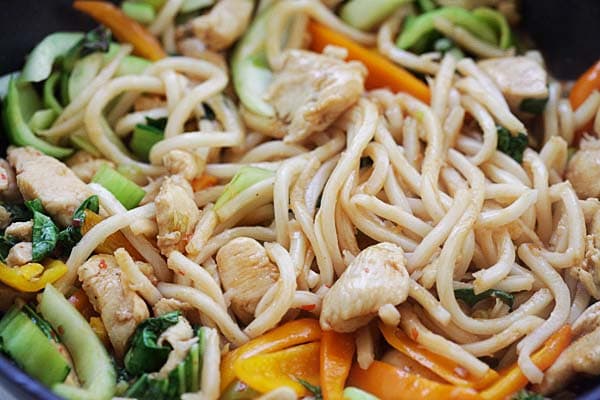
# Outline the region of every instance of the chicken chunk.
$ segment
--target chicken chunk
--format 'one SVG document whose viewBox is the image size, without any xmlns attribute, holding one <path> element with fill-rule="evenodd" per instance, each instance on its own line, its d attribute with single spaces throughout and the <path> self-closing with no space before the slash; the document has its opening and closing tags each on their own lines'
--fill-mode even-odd
<svg viewBox="0 0 600 400">
<path fill-rule="evenodd" d="M 84 151 L 79 151 L 66 160 L 66 164 L 84 183 L 90 183 L 93 177 L 103 164 L 107 164 L 112 167 L 114 167 L 114 163 L 105 159 L 100 159 Z"/>
<path fill-rule="evenodd" d="M 574 189 L 581 199 L 600 197 L 600 139 L 586 137 L 580 143 L 580 148 L 573 156 L 569 162 L 567 169 L 566 176 L 573 186 Z"/>
<path fill-rule="evenodd" d="M 9 236 L 17 239 L 23 241 L 32 241 L 32 235 L 33 221 L 32 220 L 24 222 L 14 222 L 7 227 L 5 231 L 5 236 Z"/>
<path fill-rule="evenodd" d="M 117 357 L 123 357 L 129 338 L 134 332 L 138 324 L 149 317 L 149 311 L 144 301 L 132 290 L 125 285 L 120 269 L 113 255 L 102 254 L 93 256 L 77 269 L 79 278 L 82 282 L 82 286 L 95 310 L 99 312 L 103 323 L 107 330 L 108 335 Z"/>
<path fill-rule="evenodd" d="M 163 164 L 171 175 L 180 175 L 185 179 L 189 181 L 196 177 L 199 171 L 196 159 L 192 153 L 181 150 L 172 150 L 163 156 Z"/>
<path fill-rule="evenodd" d="M 253 9 L 253 1 L 247 0 L 220 0 L 208 13 L 195 18 L 186 24 L 178 33 L 178 37 L 184 37 L 192 35 L 203 42 L 206 47 L 214 51 L 219 51 L 224 50 L 231 46 L 246 30 L 250 21 Z"/>
<path fill-rule="evenodd" d="M 274 79 L 267 93 L 266 99 L 274 106 L 278 118 L 287 124 L 287 131 L 284 140 L 288 142 L 299 142 L 316 132 L 323 131 L 345 111 L 357 102 L 364 90 L 364 81 L 366 74 L 366 70 L 363 65 L 357 62 L 347 62 L 331 56 L 316 54 L 312 52 L 301 50 L 289 50 L 284 53 L 282 66 L 274 75 Z"/>
<path fill-rule="evenodd" d="M 518 110 L 522 101 L 526 99 L 543 99 L 548 97 L 547 78 L 547 74 L 543 67 L 531 58 L 523 56 L 509 57 L 495 58 L 479 61 L 478 65 L 491 77 L 505 97 L 511 108 Z"/>
<path fill-rule="evenodd" d="M 190 185 L 186 180 L 179 176 L 174 176 L 165 179 L 161 186 L 160 190 L 154 201 L 156 205 L 156 216 L 159 233 L 157 237 L 157 244 L 162 253 L 167 257 L 172 250 L 184 251 L 185 246 L 193 233 L 195 226 L 199 219 L 200 212 L 194 201 L 193 191 Z"/>
<path fill-rule="evenodd" d="M 11 267 L 16 266 L 20 266 L 25 264 L 31 262 L 33 257 L 32 252 L 32 242 L 20 242 L 15 245 L 10 249 L 5 261 L 7 265 Z"/>
<path fill-rule="evenodd" d="M 277 281 L 279 273 L 277 268 L 270 260 L 263 246 L 255 240 L 247 237 L 240 237 L 230 241 L 219 250 L 216 257 L 218 271 L 221 282 L 231 302 L 231 308 L 237 317 L 246 324 L 252 321 L 257 304 L 269 288 Z"/>
<path fill-rule="evenodd" d="M 572 326 L 573 341 L 569 346 L 546 372 L 543 380 L 539 387 L 540 391 L 544 394 L 548 395 L 554 393 L 567 386 L 572 379 L 581 374 L 585 374 L 596 375 L 600 374 L 600 335 L 600 303 L 597 302 L 584 311 Z"/>
<path fill-rule="evenodd" d="M 390 243 L 380 243 L 369 247 L 360 252 L 330 289 L 324 296 L 320 320 L 321 328 L 328 330 L 334 330 L 340 332 L 351 332 L 367 324 L 378 312 L 381 307 L 390 304 L 395 306 L 405 301 L 408 295 L 410 278 L 405 267 L 405 259 L 403 251 L 400 247 Z"/>
<path fill-rule="evenodd" d="M 94 193 L 64 164 L 56 159 L 45 155 L 30 147 L 23 148 L 13 148 L 8 150 L 8 161 L 16 170 L 18 187 L 25 200 L 39 199 L 47 212 L 62 227 L 69 225 L 73 214 L 83 201 Z"/>
<path fill-rule="evenodd" d="M 15 172 L 8 162 L 4 159 L 0 159 L 0 199 L 12 203 L 20 202 L 22 198 L 21 194 L 17 185 Z"/>
</svg>

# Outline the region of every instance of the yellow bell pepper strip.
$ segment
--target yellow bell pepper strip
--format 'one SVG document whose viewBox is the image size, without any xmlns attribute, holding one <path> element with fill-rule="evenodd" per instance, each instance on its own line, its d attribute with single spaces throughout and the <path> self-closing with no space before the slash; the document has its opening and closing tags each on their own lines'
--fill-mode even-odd
<svg viewBox="0 0 600 400">
<path fill-rule="evenodd" d="M 285 386 L 292 388 L 298 396 L 306 396 L 311 394 L 299 380 L 307 382 L 311 385 L 319 386 L 319 364 L 320 342 L 312 342 L 296 346 L 279 351 L 237 360 L 234 365 L 235 374 L 242 381 L 252 388 L 263 393 Z"/>
<path fill-rule="evenodd" d="M 481 392 L 481 397 L 486 400 L 503 400 L 522 389 L 528 384 L 528 380 L 522 372 L 516 363 L 500 372 L 500 378 L 489 387 Z M 537 367 L 543 371 L 550 367 L 564 350 L 568 347 L 572 339 L 571 328 L 569 325 L 565 325 L 551 336 L 538 351 L 531 356 L 532 361 Z"/>
<path fill-rule="evenodd" d="M 422 377 L 418 375 L 406 372 L 401 369 L 386 363 L 378 361 L 374 361 L 366 370 L 361 369 L 359 365 L 355 364 L 351 369 L 348 381 L 348 385 L 357 387 L 374 395 L 383 400 L 411 400 L 416 399 L 439 400 L 481 400 L 480 396 L 474 389 L 470 388 L 439 383 Z"/>
<path fill-rule="evenodd" d="M 104 345 L 107 349 L 110 345 L 108 334 L 104 325 L 100 317 L 91 317 L 89 320 L 89 324 L 96 335 Z"/>
<path fill-rule="evenodd" d="M 122 42 L 131 43 L 134 47 L 134 53 L 144 58 L 154 61 L 167 57 L 167 55 L 158 40 L 141 25 L 124 14 L 119 8 L 107 1 L 92 1 L 76 0 L 73 4 L 74 8 L 88 15 L 100 23 L 108 27 L 117 39 Z"/>
<path fill-rule="evenodd" d="M 312 19 L 308 25 L 308 30 L 311 36 L 311 42 L 310 47 L 312 51 L 320 52 L 328 45 L 333 45 L 346 48 L 348 52 L 348 59 L 362 62 L 366 66 L 368 73 L 365 83 L 366 89 L 388 88 L 395 92 L 405 92 L 427 103 L 430 101 L 430 90 L 426 84 L 404 69 L 394 64 L 378 53 L 374 50 L 366 48 L 352 41 L 341 34 L 334 31 L 313 20 Z"/>
<path fill-rule="evenodd" d="M 321 340 L 321 330 L 318 321 L 313 319 L 299 319 L 287 323 L 268 332 L 254 339 L 234 350 L 228 353 L 222 358 L 221 365 L 221 392 L 237 377 L 234 371 L 234 363 L 240 359 L 245 359 L 263 353 L 275 352 L 290 347 L 300 344 L 317 341 Z"/>
<path fill-rule="evenodd" d="M 571 90 L 569 96 L 569 100 L 573 109 L 575 109 L 581 105 L 594 90 L 600 90 L 600 60 L 599 60 L 578 78 Z"/>
<path fill-rule="evenodd" d="M 409 338 L 403 331 L 380 322 L 379 328 L 388 344 L 400 352 L 416 361 L 448 382 L 458 386 L 473 387 L 477 389 L 486 387 L 498 378 L 498 374 L 494 370 L 490 369 L 484 377 L 478 380 L 470 379 L 468 371 L 459 364 L 453 361 L 428 350 Z"/>
<path fill-rule="evenodd" d="M 343 392 L 346 380 L 350 371 L 355 351 L 355 342 L 353 334 L 344 333 L 340 333 L 333 331 L 324 331 L 322 334 L 320 352 L 320 372 L 321 392 L 324 400 L 334 400 L 343 398 Z"/>
<path fill-rule="evenodd" d="M 62 261 L 56 260 L 51 260 L 45 267 L 38 263 L 30 263 L 17 267 L 10 267 L 3 263 L 0 263 L 0 281 L 5 284 L 13 288 L 23 292 L 36 292 L 42 290 L 49 283 L 55 282 L 67 272 L 67 267 Z"/>
<path fill-rule="evenodd" d="M 96 253 L 100 253 L 111 254 L 119 248 L 123 248 L 136 260 L 145 260 L 120 231 L 118 231 L 107 237 L 103 243 L 98 246 L 95 250 Z M 84 222 L 81 228 L 82 235 L 84 235 L 93 227 L 104 219 L 103 217 L 86 208 Z"/>
</svg>

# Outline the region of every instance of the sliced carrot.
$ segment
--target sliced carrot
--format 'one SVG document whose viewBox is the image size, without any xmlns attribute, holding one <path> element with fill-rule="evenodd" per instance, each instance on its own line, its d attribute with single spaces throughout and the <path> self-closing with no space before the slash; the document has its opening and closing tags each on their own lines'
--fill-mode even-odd
<svg viewBox="0 0 600 400">
<path fill-rule="evenodd" d="M 380 323 L 379 328 L 388 343 L 394 348 L 417 362 L 450 383 L 459 386 L 473 387 L 477 389 L 485 387 L 498 378 L 498 374 L 494 370 L 490 369 L 486 375 L 480 379 L 476 379 L 470 378 L 467 370 L 459 364 L 454 361 L 432 352 L 428 350 L 409 338 L 404 332 L 399 329 Z"/>
<path fill-rule="evenodd" d="M 132 44 L 134 48 L 134 53 L 140 56 L 148 59 L 154 61 L 164 58 L 167 56 L 159 41 L 140 24 L 127 16 L 117 7 L 111 3 L 106 1 L 88 1 L 78 0 L 73 3 L 74 8 L 88 15 L 97 21 L 110 29 L 113 34 L 119 41 Z"/>
<path fill-rule="evenodd" d="M 571 90 L 569 98 L 572 108 L 575 109 L 581 105 L 594 90 L 600 90 L 600 60 L 599 60 L 578 78 Z"/>
<path fill-rule="evenodd" d="M 202 174 L 192 180 L 191 185 L 194 192 L 198 191 L 217 185 L 219 181 L 217 177 L 210 175 L 206 174 Z"/>
<path fill-rule="evenodd" d="M 528 384 L 528 380 L 522 372 L 516 363 L 500 372 L 500 378 L 489 387 L 480 393 L 484 400 L 503 400 L 522 389 Z M 569 325 L 565 325 L 551 336 L 538 351 L 531 356 L 532 361 L 537 367 L 543 371 L 549 368 L 556 360 L 563 351 L 567 348 L 571 341 L 571 329 Z"/>
<path fill-rule="evenodd" d="M 95 313 L 95 312 L 85 292 L 81 289 L 77 289 L 69 296 L 68 300 L 84 317 L 88 321 Z"/>
<path fill-rule="evenodd" d="M 408 373 L 387 363 L 375 361 L 365 370 L 361 369 L 356 363 L 351 369 L 348 381 L 349 385 L 357 387 L 370 393 L 378 397 L 382 400 L 412 400 L 416 399 L 439 400 L 480 400 L 481 398 L 474 389 L 465 387 L 443 384 L 427 379 L 415 374 Z"/>
<path fill-rule="evenodd" d="M 351 368 L 355 349 L 355 342 L 353 334 L 344 333 L 340 333 L 333 331 L 324 331 L 322 334 L 320 352 L 320 372 L 321 392 L 324 400 L 331 400 L 342 399 L 345 383 Z"/>
<path fill-rule="evenodd" d="M 308 26 L 308 30 L 311 35 L 311 42 L 310 47 L 312 51 L 320 52 L 328 45 L 333 45 L 346 48 L 348 52 L 348 59 L 362 62 L 366 66 L 368 73 L 365 84 L 367 89 L 388 88 L 395 92 L 405 92 L 427 103 L 430 101 L 430 90 L 426 84 L 404 69 L 394 64 L 374 50 L 362 46 L 354 42 L 343 35 L 330 29 L 315 21 L 311 20 Z"/>
</svg>

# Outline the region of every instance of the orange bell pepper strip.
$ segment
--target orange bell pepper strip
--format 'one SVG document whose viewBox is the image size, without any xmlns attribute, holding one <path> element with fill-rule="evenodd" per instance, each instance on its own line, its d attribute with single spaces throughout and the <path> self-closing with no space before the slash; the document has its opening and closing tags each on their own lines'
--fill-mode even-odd
<svg viewBox="0 0 600 400">
<path fill-rule="evenodd" d="M 120 231 L 118 231 L 107 237 L 103 243 L 98 246 L 95 250 L 98 253 L 111 254 L 119 248 L 123 248 L 136 260 L 143 260 L 143 258 Z M 86 234 L 89 230 L 104 219 L 103 217 L 86 208 L 85 213 L 85 219 L 81 229 L 82 234 Z"/>
<path fill-rule="evenodd" d="M 500 378 L 489 387 L 480 393 L 484 400 L 503 400 L 522 389 L 528 384 L 528 380 L 522 372 L 516 363 L 500 372 Z M 543 371 L 549 368 L 556 360 L 563 351 L 567 348 L 570 343 L 572 338 L 571 329 L 570 325 L 565 325 L 551 336 L 544 344 L 541 349 L 532 355 L 531 358 L 534 364 Z"/>
<path fill-rule="evenodd" d="M 338 333 L 334 331 L 324 331 L 322 334 L 320 352 L 320 372 L 321 392 L 324 400 L 334 400 L 343 398 L 343 392 L 346 380 L 350 371 L 355 350 L 355 342 L 353 334 L 343 333 Z"/>
<path fill-rule="evenodd" d="M 470 379 L 468 371 L 459 364 L 454 361 L 439 355 L 428 350 L 412 340 L 401 330 L 384 324 L 380 322 L 379 328 L 389 345 L 409 357 L 436 374 L 448 382 L 458 386 L 473 387 L 477 389 L 486 387 L 498 378 L 498 374 L 494 370 L 490 369 L 486 375 L 480 379 Z"/>
<path fill-rule="evenodd" d="M 279 351 L 237 360 L 234 365 L 235 374 L 242 381 L 255 390 L 264 393 L 283 386 L 291 387 L 298 396 L 306 396 L 312 394 L 299 382 L 302 380 L 314 386 L 319 386 L 319 342 L 313 342 L 296 346 Z"/>
<path fill-rule="evenodd" d="M 569 98 L 572 108 L 575 109 L 581 105 L 594 90 L 600 90 L 600 60 L 579 77 L 570 92 Z"/>
<path fill-rule="evenodd" d="M 190 182 L 194 192 L 198 191 L 217 185 L 219 181 L 217 177 L 207 174 L 203 174 L 195 178 Z"/>
<path fill-rule="evenodd" d="M 439 383 L 422 377 L 418 375 L 406 372 L 401 369 L 386 363 L 378 361 L 374 361 L 366 370 L 361 369 L 356 363 L 351 369 L 348 381 L 348 385 L 357 387 L 370 393 L 378 397 L 382 400 L 412 400 L 416 399 L 439 400 L 482 400 L 477 391 L 471 388 Z"/>
<path fill-rule="evenodd" d="M 249 358 L 258 354 L 274 352 L 300 344 L 317 341 L 321 340 L 321 331 L 318 320 L 313 319 L 299 319 L 287 323 L 268 332 L 254 339 L 223 356 L 221 363 L 221 392 L 237 377 L 234 371 L 234 365 L 237 360 Z"/>
<path fill-rule="evenodd" d="M 330 29 L 312 19 L 308 25 L 308 30 L 311 36 L 311 42 L 310 47 L 312 51 L 320 52 L 328 45 L 333 45 L 346 48 L 348 52 L 348 59 L 362 62 L 366 66 L 368 73 L 365 83 L 366 89 L 388 88 L 395 92 L 405 92 L 427 103 L 430 101 L 430 90 L 426 84 L 404 69 L 394 64 L 374 50 L 362 46 L 354 42 L 343 35 Z"/>
<path fill-rule="evenodd" d="M 10 267 L 5 264 L 0 262 L 0 281 L 8 286 L 23 292 L 37 292 L 43 289 L 49 283 L 53 283 L 63 276 L 68 270 L 67 266 L 60 260 L 50 260 L 46 266 L 33 262 L 16 267 Z"/>
<path fill-rule="evenodd" d="M 114 35 L 119 41 L 132 44 L 134 48 L 134 53 L 149 60 L 154 61 L 164 58 L 167 56 L 159 41 L 141 25 L 127 16 L 117 7 L 111 3 L 106 1 L 90 1 L 78 0 L 73 3 L 74 8 L 88 15 L 100 23 L 109 28 Z"/>
</svg>

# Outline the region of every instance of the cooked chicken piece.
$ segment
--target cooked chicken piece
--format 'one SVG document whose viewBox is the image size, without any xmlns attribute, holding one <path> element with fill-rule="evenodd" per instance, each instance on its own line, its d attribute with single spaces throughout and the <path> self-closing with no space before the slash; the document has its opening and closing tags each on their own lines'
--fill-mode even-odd
<svg viewBox="0 0 600 400">
<path fill-rule="evenodd" d="M 33 221 L 32 220 L 24 222 L 14 222 L 7 227 L 5 231 L 5 236 L 9 236 L 17 239 L 23 241 L 31 241 L 32 235 Z"/>
<path fill-rule="evenodd" d="M 233 312 L 246 325 L 252 321 L 257 304 L 266 292 L 277 280 L 279 275 L 277 267 L 271 262 L 264 247 L 254 239 L 244 237 L 240 237 L 230 241 L 219 250 L 216 257 L 218 272 L 223 287 L 226 291 L 225 295 L 230 299 Z"/>
<path fill-rule="evenodd" d="M 288 142 L 299 142 L 316 132 L 323 131 L 345 111 L 357 102 L 364 90 L 364 81 L 366 74 L 366 69 L 362 64 L 353 61 L 347 62 L 331 56 L 316 54 L 312 52 L 301 50 L 289 50 L 284 52 L 282 68 L 274 73 L 274 79 L 267 93 L 266 98 L 274 107 L 279 119 L 288 124 L 287 133 L 284 140 Z"/>
<path fill-rule="evenodd" d="M 583 284 L 589 294 L 600 301 L 600 210 L 593 215 L 592 222 L 588 224 L 587 229 L 588 233 L 585 239 L 585 251 L 583 260 L 579 264 L 569 268 L 569 273 Z"/>
<path fill-rule="evenodd" d="M 114 163 L 105 159 L 100 159 L 85 151 L 79 151 L 65 161 L 66 165 L 83 181 L 86 183 L 90 183 L 93 177 L 103 164 L 108 164 L 114 168 Z"/>
<path fill-rule="evenodd" d="M 403 251 L 400 247 L 390 243 L 380 243 L 362 250 L 324 296 L 320 320 L 321 328 L 328 330 L 334 330 L 340 332 L 351 332 L 367 324 L 371 319 L 377 315 L 379 309 L 388 304 L 397 305 L 405 301 L 408 295 L 409 285 L 409 276 L 405 266 L 405 259 Z"/>
<path fill-rule="evenodd" d="M 172 150 L 163 156 L 163 164 L 171 175 L 180 175 L 186 180 L 190 181 L 198 175 L 198 164 L 193 154 L 187 151 L 179 150 Z"/>
<path fill-rule="evenodd" d="M 518 110 L 521 103 L 524 99 L 542 99 L 548 97 L 547 78 L 546 72 L 542 66 L 535 61 L 528 57 L 522 56 L 516 56 L 514 57 L 507 57 L 487 59 L 478 62 L 478 65 L 491 77 L 505 97 L 511 108 Z"/>
<path fill-rule="evenodd" d="M 145 186 L 143 188 L 146 194 L 142 200 L 141 199 L 140 205 L 147 204 L 154 201 L 160 190 L 165 178 L 161 177 L 154 180 L 150 180 L 150 182 Z"/>
<path fill-rule="evenodd" d="M 20 202 L 22 198 L 21 194 L 17 185 L 15 173 L 13 169 L 8 162 L 4 159 L 0 158 L 0 199 L 1 199 L 10 203 L 15 203 Z"/>
<path fill-rule="evenodd" d="M 123 357 L 129 338 L 134 332 L 138 324 L 149 317 L 149 311 L 143 299 L 124 284 L 121 271 L 113 255 L 100 254 L 93 256 L 77 269 L 79 278 L 82 282 L 82 286 L 95 310 L 99 313 L 117 357 Z"/>
<path fill-rule="evenodd" d="M 4 229 L 5 228 L 11 223 L 11 218 L 12 220 L 11 214 L 5 207 L 0 205 L 0 229 Z"/>
<path fill-rule="evenodd" d="M 543 382 L 539 386 L 540 391 L 546 395 L 554 393 L 567 386 L 572 379 L 581 374 L 585 374 L 596 375 L 600 374 L 600 334 L 600 303 L 597 302 L 587 308 L 574 323 L 572 327 L 573 340 L 567 349 L 563 351 L 559 357 L 551 367 L 545 373 Z"/>
<path fill-rule="evenodd" d="M 172 250 L 184 251 L 185 246 L 193 233 L 195 226 L 199 219 L 200 212 L 194 201 L 194 197 L 192 189 L 189 183 L 184 179 L 179 176 L 174 176 L 165 179 L 157 196 L 154 201 L 156 205 L 156 216 L 159 234 L 157 237 L 157 244 L 162 253 L 167 257 Z"/>
<path fill-rule="evenodd" d="M 10 249 L 5 261 L 7 265 L 11 267 L 15 266 L 19 266 L 23 265 L 32 261 L 32 242 L 20 242 L 15 245 Z"/>
<path fill-rule="evenodd" d="M 580 143 L 580 148 L 575 153 L 570 160 L 567 167 L 566 177 L 571 183 L 579 198 L 583 199 L 600 197 L 600 139 L 585 137 Z"/>
<path fill-rule="evenodd" d="M 214 6 L 208 13 L 195 18 L 190 21 L 178 31 L 178 36 L 183 37 L 192 35 L 202 41 L 207 48 L 216 51 L 224 50 L 231 46 L 246 30 L 250 21 L 253 9 L 253 1 L 247 0 L 220 0 Z"/>
<path fill-rule="evenodd" d="M 10 163 L 16 170 L 18 187 L 25 200 L 30 200 L 39 198 L 48 214 L 62 227 L 69 225 L 73 214 L 83 201 L 94 193 L 64 164 L 56 159 L 45 155 L 30 147 L 22 148 L 11 148 L 8 152 L 8 159 Z"/>
</svg>

